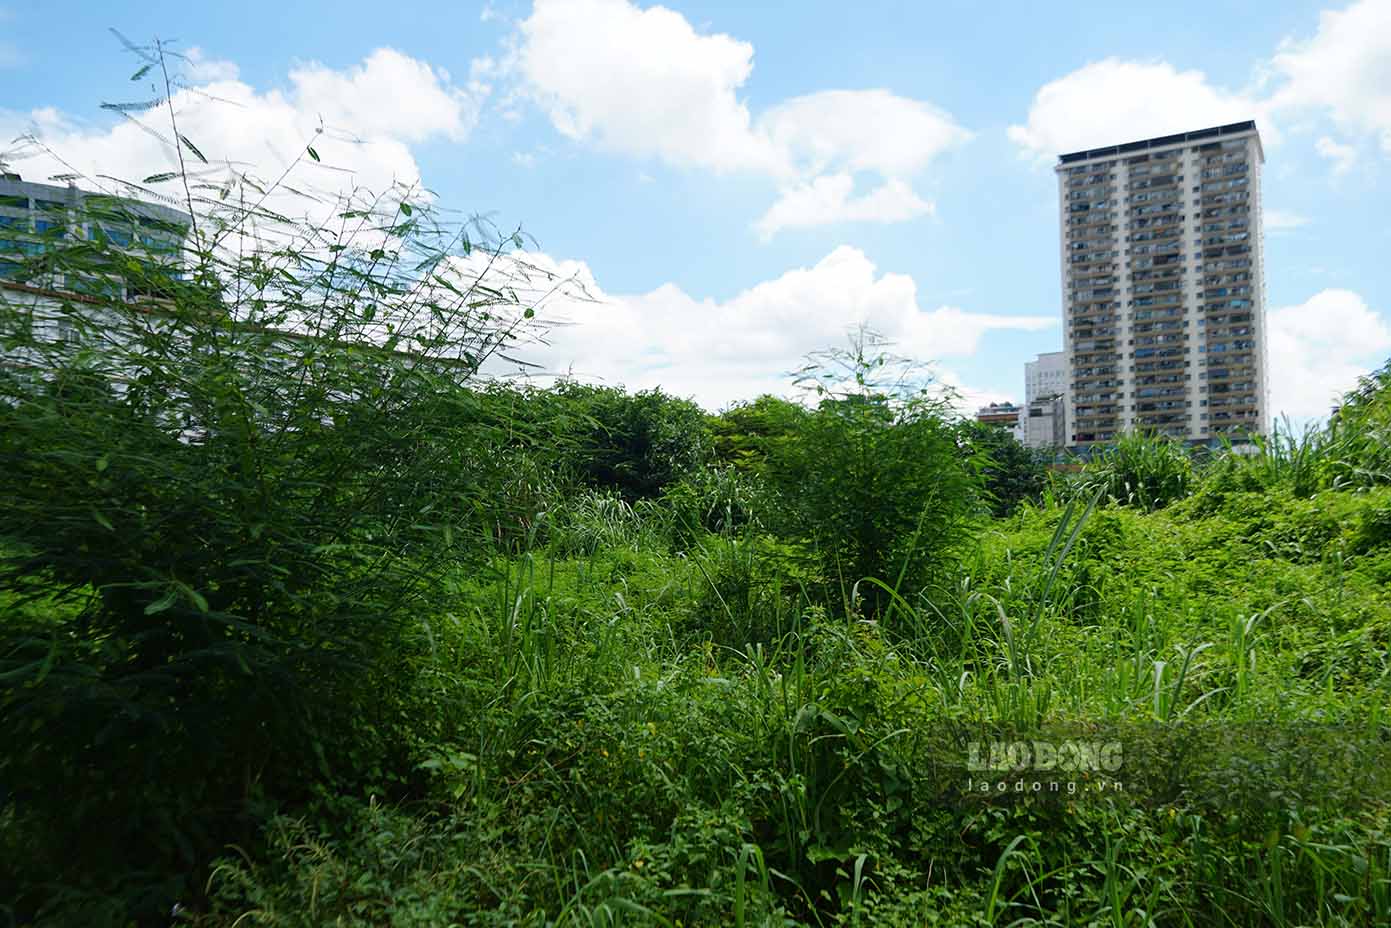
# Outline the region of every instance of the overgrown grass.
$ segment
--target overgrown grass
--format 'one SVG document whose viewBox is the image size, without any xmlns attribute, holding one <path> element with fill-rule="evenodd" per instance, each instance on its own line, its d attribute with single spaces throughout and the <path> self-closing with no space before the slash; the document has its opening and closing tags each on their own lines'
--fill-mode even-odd
<svg viewBox="0 0 1391 928">
<path fill-rule="evenodd" d="M 1391 600 L 1385 580 L 1391 546 L 1362 539 L 1391 501 L 1385 489 L 1359 494 L 1325 490 L 1308 504 L 1292 495 L 1230 495 L 1216 511 L 1198 496 L 1149 514 L 1118 507 L 1031 510 L 988 528 L 959 588 L 898 604 L 913 620 L 888 626 L 793 592 L 734 601 L 723 580 L 774 569 L 760 559 L 719 567 L 745 539 L 707 536 L 701 554 L 620 539 L 580 557 L 539 550 L 459 587 L 461 615 L 432 673 L 453 723 L 431 737 L 426 794 L 407 802 L 338 797 L 270 822 L 257 852 L 226 857 L 213 876 L 215 925 L 245 915 L 254 923 L 699 924 L 1378 924 L 1391 916 L 1386 711 L 1391 695 Z M 1123 742 L 1128 791 L 1064 797 L 964 796 L 966 732 L 1102 732 Z M 741 642 L 733 614 L 762 620 Z"/>
</svg>

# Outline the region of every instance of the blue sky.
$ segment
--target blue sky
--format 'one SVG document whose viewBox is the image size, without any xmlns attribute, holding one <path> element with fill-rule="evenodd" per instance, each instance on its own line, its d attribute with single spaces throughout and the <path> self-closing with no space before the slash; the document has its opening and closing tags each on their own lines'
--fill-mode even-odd
<svg viewBox="0 0 1391 928">
<path fill-rule="evenodd" d="M 542 316 L 573 322 L 533 351 L 545 367 L 636 388 L 660 385 L 714 407 L 767 390 L 782 393 L 799 358 L 866 320 L 976 401 L 1021 397 L 1023 361 L 1061 346 L 1056 183 L 1050 166 L 1057 152 L 1255 117 L 1265 138 L 1266 260 L 1275 409 L 1301 419 L 1321 414 L 1337 392 L 1391 355 L 1391 223 L 1391 0 L 1330 6 L 1303 3 L 1173 2 L 1159 15 L 1126 14 L 1110 3 L 1050 7 L 1033 4 L 631 3 L 626 0 L 495 1 L 483 4 L 363 4 L 26 3 L 0 7 L 0 132 L 5 140 L 32 131 L 83 173 L 139 177 L 162 170 L 170 155 L 147 135 L 99 110 L 100 101 L 149 95 L 128 79 L 135 63 L 107 27 L 143 42 L 161 36 L 189 53 L 184 78 L 232 105 L 187 92 L 176 100 L 199 145 L 274 174 L 321 120 L 335 130 L 316 147 L 370 187 L 419 178 L 445 205 L 523 227 L 533 239 L 528 260 L 583 283 L 597 302 L 552 299 Z M 56 173 L 47 157 L 6 159 L 30 180 Z"/>
</svg>

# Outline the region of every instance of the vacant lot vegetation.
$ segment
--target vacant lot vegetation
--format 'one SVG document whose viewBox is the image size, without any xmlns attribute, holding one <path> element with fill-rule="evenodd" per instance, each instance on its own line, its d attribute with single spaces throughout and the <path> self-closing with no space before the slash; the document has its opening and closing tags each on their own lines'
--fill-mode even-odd
<svg viewBox="0 0 1391 928">
<path fill-rule="evenodd" d="M 481 373 L 533 314 L 496 275 L 526 272 L 500 245 L 480 264 L 476 242 L 439 236 L 405 200 L 344 211 L 357 228 L 334 241 L 281 239 L 233 252 L 217 243 L 246 233 L 247 212 L 209 216 L 197 272 L 144 281 L 163 301 L 139 306 L 106 296 L 35 301 L 15 290 L 0 301 L 3 619 L 0 641 L 0 922 L 52 924 L 322 925 L 1385 924 L 1391 921 L 1391 417 L 1390 368 L 1368 379 L 1327 429 L 1200 457 L 1163 441 L 1132 436 L 1064 476 L 996 432 L 957 421 L 944 401 L 867 333 L 808 361 L 805 403 L 765 397 L 712 416 L 671 395 L 565 383 L 545 390 L 496 382 Z M 84 246 L 34 262 L 31 283 L 56 270 L 115 280 L 161 272 Z M 1104 747 L 1105 764 L 1023 766 L 1018 743 Z M 44 312 L 68 323 L 62 340 L 44 335 Z"/>
</svg>

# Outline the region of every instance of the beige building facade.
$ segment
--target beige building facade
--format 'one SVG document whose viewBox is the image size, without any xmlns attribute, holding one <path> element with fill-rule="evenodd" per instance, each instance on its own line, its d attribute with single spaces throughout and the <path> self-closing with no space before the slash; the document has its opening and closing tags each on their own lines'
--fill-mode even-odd
<svg viewBox="0 0 1391 928">
<path fill-rule="evenodd" d="M 1128 430 L 1148 431 L 1197 443 L 1240 442 L 1268 431 L 1267 337 L 1261 202 L 1262 145 L 1255 122 L 1250 121 L 1061 155 L 1058 164 L 1065 359 L 1065 433 L 1069 447 L 1107 444 Z"/>
</svg>

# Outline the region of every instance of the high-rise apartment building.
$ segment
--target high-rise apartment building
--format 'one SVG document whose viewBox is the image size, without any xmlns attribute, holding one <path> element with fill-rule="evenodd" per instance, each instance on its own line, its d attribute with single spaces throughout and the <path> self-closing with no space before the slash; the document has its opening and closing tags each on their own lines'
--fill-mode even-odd
<svg viewBox="0 0 1391 928">
<path fill-rule="evenodd" d="M 1267 430 L 1266 329 L 1260 179 L 1264 154 L 1255 121 L 1250 121 L 1061 155 L 1056 169 L 1060 190 L 1064 337 L 1068 375 L 1065 390 L 1067 444 L 1083 446 L 1110 442 L 1127 430 L 1152 431 L 1195 442 L 1236 441 Z"/>
</svg>

